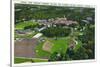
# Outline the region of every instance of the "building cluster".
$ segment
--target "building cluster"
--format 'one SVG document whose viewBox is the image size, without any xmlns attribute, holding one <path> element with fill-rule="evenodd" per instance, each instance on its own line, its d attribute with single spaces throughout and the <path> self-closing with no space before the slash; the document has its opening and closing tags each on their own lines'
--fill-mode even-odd
<svg viewBox="0 0 100 67">
<path fill-rule="evenodd" d="M 38 20 L 36 21 L 39 22 L 41 24 L 48 25 L 52 25 L 53 23 L 53 25 L 57 24 L 61 25 L 60 24 L 62 25 L 66 25 L 77 24 L 77 21 L 68 20 L 66 17 L 60 18 L 58 17 L 54 19 L 53 18 L 46 20 L 48 19 Z"/>
</svg>

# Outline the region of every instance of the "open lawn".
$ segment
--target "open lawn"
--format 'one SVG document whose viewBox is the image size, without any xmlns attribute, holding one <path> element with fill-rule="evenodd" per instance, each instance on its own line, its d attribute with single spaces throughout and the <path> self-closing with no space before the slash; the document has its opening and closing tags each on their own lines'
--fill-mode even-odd
<svg viewBox="0 0 100 67">
<path fill-rule="evenodd" d="M 21 22 L 16 24 L 15 27 L 15 29 L 19 29 L 23 30 L 24 28 L 24 27 L 32 25 L 33 26 L 39 24 L 37 22 L 25 21 L 26 22 Z"/>
<path fill-rule="evenodd" d="M 14 62 L 15 64 L 20 63 L 28 62 L 32 63 L 35 62 L 33 63 L 38 62 L 47 62 L 49 60 L 45 59 L 33 58 L 32 59 L 28 58 L 19 58 L 15 57 L 14 60 Z"/>
<path fill-rule="evenodd" d="M 42 48 L 44 43 L 41 43 L 37 45 L 35 50 L 36 54 L 36 57 L 41 58 L 48 58 L 50 55 L 50 53 L 46 51 L 45 52 Z"/>
<path fill-rule="evenodd" d="M 50 41 L 54 44 L 51 50 L 52 54 L 54 52 L 61 52 L 65 53 L 68 46 L 68 42 L 69 42 L 67 37 L 61 37 L 63 38 L 59 38 L 56 40 L 52 40 Z"/>
<path fill-rule="evenodd" d="M 48 42 L 46 41 L 43 43 L 38 44 L 35 50 L 36 50 L 36 57 L 43 58 L 47 57 L 48 58 L 49 57 L 51 53 L 56 52 L 61 52 L 65 53 L 67 49 L 68 45 L 69 39 L 68 37 L 61 37 L 63 38 L 59 38 L 56 40 L 53 38 L 48 38 L 49 42 L 50 42 L 54 45 L 50 45 L 53 47 L 49 49 L 51 51 L 49 52 L 48 52 L 43 49 L 43 45 L 45 45 L 45 42 Z"/>
</svg>

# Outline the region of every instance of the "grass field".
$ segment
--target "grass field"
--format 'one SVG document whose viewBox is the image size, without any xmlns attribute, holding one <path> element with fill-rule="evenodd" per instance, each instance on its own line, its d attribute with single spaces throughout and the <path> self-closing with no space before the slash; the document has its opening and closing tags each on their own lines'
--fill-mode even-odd
<svg viewBox="0 0 100 67">
<path fill-rule="evenodd" d="M 51 51 L 52 53 L 55 52 L 60 52 L 65 53 L 68 46 L 68 38 L 66 37 L 61 37 L 63 38 L 59 38 L 56 40 L 52 40 L 50 41 L 54 44 Z"/>
<path fill-rule="evenodd" d="M 53 39 L 47 39 L 52 43 L 53 43 L 51 50 L 51 52 L 44 51 L 42 48 L 45 42 L 38 45 L 35 50 L 36 50 L 36 57 L 42 58 L 49 57 L 51 53 L 56 52 L 61 52 L 65 53 L 67 49 L 68 45 L 68 41 L 69 43 L 68 39 L 70 38 L 64 37 L 62 38 L 58 38 L 57 40 Z"/>
<path fill-rule="evenodd" d="M 24 28 L 24 27 L 32 25 L 37 25 L 39 23 L 35 22 L 27 21 L 26 22 L 22 22 L 18 23 L 15 25 L 15 29 L 19 29 L 23 30 Z"/>
<path fill-rule="evenodd" d="M 36 57 L 41 58 L 46 58 L 50 56 L 50 53 L 46 51 L 45 51 L 42 49 L 43 43 L 40 43 L 40 44 L 36 46 L 35 53 L 36 51 Z"/>
<path fill-rule="evenodd" d="M 32 63 L 35 62 L 33 63 L 38 62 L 47 62 L 49 60 L 45 59 L 33 58 L 32 59 L 28 58 L 19 58 L 15 57 L 14 60 L 14 62 L 15 64 L 20 63 L 28 62 Z"/>
</svg>

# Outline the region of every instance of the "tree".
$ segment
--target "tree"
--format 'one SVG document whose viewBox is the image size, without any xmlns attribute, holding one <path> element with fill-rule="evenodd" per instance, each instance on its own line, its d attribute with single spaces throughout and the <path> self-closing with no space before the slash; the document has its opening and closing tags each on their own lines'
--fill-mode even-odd
<svg viewBox="0 0 100 67">
<path fill-rule="evenodd" d="M 86 52 L 88 55 L 88 59 L 94 59 L 95 57 L 95 39 L 94 41 L 95 37 L 95 28 L 93 24 L 87 24 L 89 25 L 85 26 L 85 30 L 83 31 L 83 35 L 78 36 L 78 38 L 83 44 L 84 49 L 85 47 Z"/>
<path fill-rule="evenodd" d="M 74 54 L 74 50 L 72 48 L 68 48 L 66 52 L 66 56 L 68 53 L 70 59 L 71 58 L 72 58 Z"/>
<path fill-rule="evenodd" d="M 36 27 L 40 25 L 38 24 L 32 24 L 34 25 L 29 25 L 24 27 L 24 31 L 26 29 L 32 29 L 32 30 Z"/>
<path fill-rule="evenodd" d="M 60 52 L 55 52 L 51 54 L 49 60 L 50 61 L 60 61 L 64 60 L 63 56 L 64 58 L 64 54 Z"/>
<path fill-rule="evenodd" d="M 70 34 L 71 30 L 68 28 L 56 27 L 51 27 L 46 29 L 45 29 L 42 31 L 41 31 L 45 36 L 50 37 L 57 37 L 55 38 L 60 37 L 68 36 Z"/>
<path fill-rule="evenodd" d="M 72 58 L 74 60 L 79 60 L 88 59 L 88 56 L 84 47 L 81 47 L 77 49 L 74 54 Z"/>
</svg>

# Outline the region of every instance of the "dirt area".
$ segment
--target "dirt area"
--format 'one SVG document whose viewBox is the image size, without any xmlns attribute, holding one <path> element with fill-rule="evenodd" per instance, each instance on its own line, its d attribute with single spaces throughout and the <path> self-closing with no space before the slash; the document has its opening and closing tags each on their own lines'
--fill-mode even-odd
<svg viewBox="0 0 100 67">
<path fill-rule="evenodd" d="M 37 44 L 37 39 L 22 39 L 24 40 L 19 40 L 15 41 L 14 46 L 14 56 L 17 57 L 24 57 L 31 58 L 35 56 L 35 54 L 34 49 Z"/>
<path fill-rule="evenodd" d="M 42 49 L 48 52 L 51 52 L 51 49 L 53 45 L 50 41 L 46 41 L 43 46 Z"/>
</svg>

